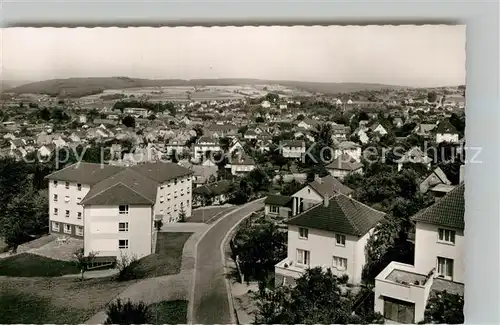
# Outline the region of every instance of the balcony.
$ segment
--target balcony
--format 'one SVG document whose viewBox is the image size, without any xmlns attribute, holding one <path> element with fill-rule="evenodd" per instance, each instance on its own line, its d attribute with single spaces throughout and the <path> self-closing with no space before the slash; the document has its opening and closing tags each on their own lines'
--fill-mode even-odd
<svg viewBox="0 0 500 325">
<path fill-rule="evenodd" d="M 418 322 L 423 319 L 425 308 L 434 279 L 436 275 L 434 268 L 427 275 L 416 271 L 414 266 L 396 262 L 391 262 L 375 279 L 375 311 L 384 314 L 384 298 L 390 298 L 414 304 L 414 322 Z"/>
<path fill-rule="evenodd" d="M 296 262 L 288 258 L 285 258 L 285 259 L 281 261 L 275 265 L 275 273 L 285 277 L 289 277 L 296 278 L 300 277 L 305 271 L 307 267 L 308 266 L 298 265 L 297 266 Z"/>
</svg>

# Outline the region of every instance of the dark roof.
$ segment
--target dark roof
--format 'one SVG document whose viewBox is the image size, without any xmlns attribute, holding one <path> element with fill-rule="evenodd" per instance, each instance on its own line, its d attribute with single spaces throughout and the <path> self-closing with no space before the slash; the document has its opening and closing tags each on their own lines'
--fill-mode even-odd
<svg viewBox="0 0 500 325">
<path fill-rule="evenodd" d="M 445 134 L 458 134 L 458 132 L 448 119 L 446 119 L 439 123 L 436 130 L 436 133 Z"/>
<path fill-rule="evenodd" d="M 363 165 L 359 162 L 358 162 L 348 154 L 343 154 L 335 159 L 335 160 L 325 167 L 328 169 L 338 169 L 343 170 L 354 171 L 359 169 L 363 167 Z"/>
<path fill-rule="evenodd" d="M 130 168 L 135 170 L 145 176 L 159 183 L 161 183 L 177 178 L 187 176 L 194 173 L 193 171 L 179 165 L 175 163 L 165 162 L 151 162 L 153 163 L 148 163 L 136 165 L 131 167 Z"/>
<path fill-rule="evenodd" d="M 281 206 L 286 206 L 291 203 L 292 199 L 293 198 L 289 196 L 275 195 L 268 195 L 265 200 L 264 203 L 264 204 L 268 205 Z"/>
<path fill-rule="evenodd" d="M 322 198 L 326 194 L 330 197 L 337 193 L 340 193 L 346 195 L 352 194 L 353 190 L 343 184 L 337 179 L 330 175 L 325 176 L 325 177 L 317 179 L 307 185 L 311 186 Z"/>
<path fill-rule="evenodd" d="M 287 224 L 329 231 L 358 236 L 363 236 L 380 221 L 384 217 L 385 213 L 376 210 L 360 202 L 350 198 L 342 194 L 337 194 L 330 199 L 327 207 L 325 207 L 323 202 L 287 221 Z"/>
<path fill-rule="evenodd" d="M 413 221 L 427 223 L 447 227 L 459 229 L 464 229 L 464 217 L 465 209 L 464 188 L 464 184 L 462 183 L 435 203 L 429 207 L 419 212 L 415 216 L 411 217 Z"/>
<path fill-rule="evenodd" d="M 156 200 L 157 188 L 159 183 L 131 168 L 128 168 L 114 175 L 113 175 L 94 185 L 84 198 L 81 203 L 87 205 L 108 205 L 131 204 L 146 204 L 150 205 L 154 204 Z"/>
<path fill-rule="evenodd" d="M 223 194 L 227 194 L 230 189 L 230 184 L 231 186 L 232 182 L 228 180 L 222 180 L 217 182 L 197 187 L 192 190 L 193 194 L 203 195 L 216 196 Z"/>
<path fill-rule="evenodd" d="M 250 157 L 246 155 L 242 155 L 241 157 L 231 158 L 230 160 L 232 165 L 248 165 L 252 166 L 255 165 L 255 161 Z"/>
<path fill-rule="evenodd" d="M 93 185 L 123 170 L 125 167 L 118 166 L 114 166 L 103 164 L 97 164 L 91 163 L 81 162 L 73 164 L 51 174 L 46 176 L 47 179 L 65 181 L 73 182 L 90 185 Z"/>
</svg>

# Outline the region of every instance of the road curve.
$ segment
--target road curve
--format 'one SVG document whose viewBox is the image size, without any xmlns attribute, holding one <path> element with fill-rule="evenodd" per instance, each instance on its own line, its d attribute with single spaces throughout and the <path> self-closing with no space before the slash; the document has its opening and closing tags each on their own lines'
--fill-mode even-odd
<svg viewBox="0 0 500 325">
<path fill-rule="evenodd" d="M 231 314 L 226 286 L 223 261 L 220 247 L 225 236 L 237 222 L 247 215 L 263 207 L 263 199 L 247 204 L 223 217 L 208 230 L 202 239 L 198 242 L 196 258 L 195 277 L 191 323 L 194 324 L 232 324 Z"/>
</svg>

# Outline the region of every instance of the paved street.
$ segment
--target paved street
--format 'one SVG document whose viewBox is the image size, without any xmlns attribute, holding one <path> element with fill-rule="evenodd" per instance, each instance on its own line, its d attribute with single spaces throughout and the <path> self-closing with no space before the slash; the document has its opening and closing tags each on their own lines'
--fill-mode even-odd
<svg viewBox="0 0 500 325">
<path fill-rule="evenodd" d="M 232 323 L 227 292 L 220 248 L 222 241 L 226 235 L 237 222 L 250 213 L 255 211 L 263 207 L 263 199 L 244 206 L 239 210 L 233 212 L 223 218 L 208 231 L 198 244 L 197 259 L 193 305 L 193 313 L 192 324 L 227 324 Z"/>
</svg>

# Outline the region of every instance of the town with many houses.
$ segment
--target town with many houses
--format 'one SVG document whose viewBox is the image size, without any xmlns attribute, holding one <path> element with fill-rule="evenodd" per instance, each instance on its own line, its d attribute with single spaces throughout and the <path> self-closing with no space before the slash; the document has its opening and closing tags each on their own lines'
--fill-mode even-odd
<svg viewBox="0 0 500 325">
<path fill-rule="evenodd" d="M 256 85 L 258 93 L 230 98 L 215 95 L 223 86 L 195 86 L 183 100 L 157 100 L 166 91 L 161 86 L 136 90 L 113 90 L 81 97 L 60 96 L 5 90 L 2 96 L 0 118 L 2 212 L 0 216 L 0 235 L 3 247 L 0 260 L 0 323 L 208 323 L 342 323 L 463 323 L 464 264 L 464 239 L 465 87 L 379 89 L 330 94 Z M 196 99 L 194 93 L 211 92 L 212 99 Z"/>
</svg>

